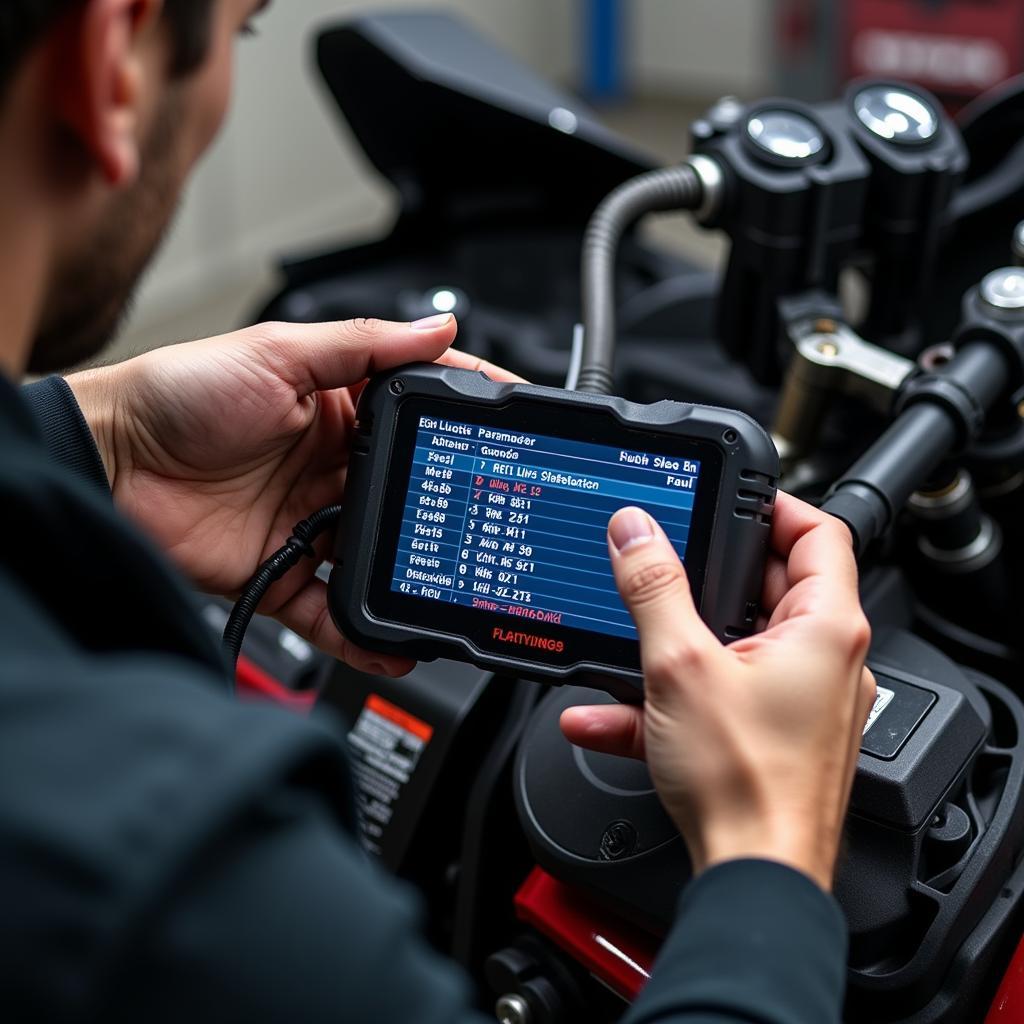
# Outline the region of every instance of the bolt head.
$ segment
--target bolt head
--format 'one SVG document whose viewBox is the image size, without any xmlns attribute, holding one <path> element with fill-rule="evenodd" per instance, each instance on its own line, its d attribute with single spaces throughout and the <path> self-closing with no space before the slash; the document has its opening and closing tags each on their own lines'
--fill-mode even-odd
<svg viewBox="0 0 1024 1024">
<path fill-rule="evenodd" d="M 1024 268 L 1008 267 L 990 272 L 982 281 L 980 287 L 981 298 L 990 306 L 997 310 L 1007 312 L 1024 312 Z"/>
<path fill-rule="evenodd" d="M 734 96 L 723 96 L 715 102 L 705 115 L 706 119 L 716 128 L 721 131 L 725 131 L 739 120 L 744 110 L 744 104 Z"/>
<path fill-rule="evenodd" d="M 922 369 L 931 372 L 949 363 L 955 354 L 955 347 L 947 342 L 931 345 L 918 355 L 918 364 Z"/>
<path fill-rule="evenodd" d="M 550 126 L 555 129 L 569 135 L 575 134 L 578 128 L 579 122 L 577 115 L 572 111 L 567 108 L 558 106 L 552 109 L 549 113 L 548 121 Z"/>
<path fill-rule="evenodd" d="M 495 1009 L 497 1020 L 502 1024 L 530 1024 L 531 1016 L 529 1006 L 523 998 L 517 994 L 512 993 L 501 996 L 498 1000 Z"/>
<path fill-rule="evenodd" d="M 638 843 L 638 834 L 634 825 L 629 821 L 621 819 L 613 822 L 606 828 L 601 838 L 599 848 L 599 855 L 602 860 L 616 860 L 628 856 L 634 852 Z"/>
</svg>

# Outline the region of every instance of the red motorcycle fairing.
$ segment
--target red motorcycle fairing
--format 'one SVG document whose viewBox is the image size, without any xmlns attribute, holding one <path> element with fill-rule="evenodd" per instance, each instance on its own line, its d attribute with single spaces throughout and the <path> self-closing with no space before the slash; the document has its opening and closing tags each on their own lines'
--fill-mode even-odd
<svg viewBox="0 0 1024 1024">
<path fill-rule="evenodd" d="M 298 713 L 305 714 L 312 710 L 316 697 L 312 692 L 298 693 L 288 689 L 256 664 L 242 655 L 238 660 L 236 672 L 237 693 L 244 698 L 270 700 Z"/>
<path fill-rule="evenodd" d="M 562 949 L 620 996 L 631 1001 L 637 996 L 648 979 L 661 940 L 630 923 L 613 917 L 581 891 L 558 881 L 539 867 L 535 867 L 516 893 L 515 906 L 517 917 L 530 925 Z"/>
<path fill-rule="evenodd" d="M 985 1020 L 985 1024 L 1018 1024 L 1024 1020 L 1024 938 L 1016 950 L 1004 976 Z"/>
</svg>

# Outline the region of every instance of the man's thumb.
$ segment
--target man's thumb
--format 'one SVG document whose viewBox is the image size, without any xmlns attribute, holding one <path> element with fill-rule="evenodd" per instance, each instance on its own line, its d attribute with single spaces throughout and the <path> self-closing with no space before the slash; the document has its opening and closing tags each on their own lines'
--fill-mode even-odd
<svg viewBox="0 0 1024 1024">
<path fill-rule="evenodd" d="M 433 362 L 447 350 L 455 338 L 457 324 L 453 315 L 444 314 L 413 323 L 391 322 L 369 319 L 360 319 L 320 324 L 285 324 L 263 325 L 250 329 L 253 342 L 262 346 L 265 355 L 271 356 L 281 376 L 303 396 L 318 390 L 327 390 L 353 385 L 375 372 L 413 361 Z"/>
<path fill-rule="evenodd" d="M 650 515 L 635 506 L 618 511 L 609 522 L 608 538 L 611 563 L 620 595 L 637 624 L 645 667 L 660 656 L 675 658 L 686 651 L 704 647 L 719 647 L 718 642 L 698 615 L 684 567 L 665 533 Z"/>
</svg>

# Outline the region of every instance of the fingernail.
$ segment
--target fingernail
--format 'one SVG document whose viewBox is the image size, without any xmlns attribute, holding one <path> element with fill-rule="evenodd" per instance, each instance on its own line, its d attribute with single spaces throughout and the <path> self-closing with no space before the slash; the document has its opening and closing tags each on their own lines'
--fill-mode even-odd
<svg viewBox="0 0 1024 1024">
<path fill-rule="evenodd" d="M 379 662 L 373 662 L 368 664 L 365 671 L 368 674 L 376 676 L 386 676 L 390 673 L 388 673 L 384 664 Z"/>
<path fill-rule="evenodd" d="M 612 544 L 620 553 L 633 545 L 647 542 L 654 537 L 651 520 L 647 513 L 637 507 L 628 507 L 616 513 L 612 518 L 609 525 L 609 534 Z"/>
<path fill-rule="evenodd" d="M 412 330 L 435 330 L 447 325 L 453 320 L 453 314 L 449 313 L 443 313 L 426 317 L 415 321 L 411 323 Z"/>
</svg>

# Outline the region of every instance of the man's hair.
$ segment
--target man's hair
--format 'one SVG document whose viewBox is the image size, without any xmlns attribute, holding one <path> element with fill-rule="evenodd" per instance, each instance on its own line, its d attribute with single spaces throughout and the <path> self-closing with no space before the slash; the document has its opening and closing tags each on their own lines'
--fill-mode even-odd
<svg viewBox="0 0 1024 1024">
<path fill-rule="evenodd" d="M 66 12 L 89 0 L 0 0 L 0 95 L 8 85 L 22 61 L 51 26 Z M 171 71 L 177 75 L 186 74 L 200 65 L 204 59 L 209 45 L 211 14 L 214 0 L 165 0 L 164 18 L 171 30 L 174 49 Z"/>
</svg>

